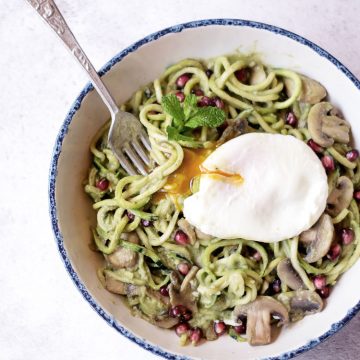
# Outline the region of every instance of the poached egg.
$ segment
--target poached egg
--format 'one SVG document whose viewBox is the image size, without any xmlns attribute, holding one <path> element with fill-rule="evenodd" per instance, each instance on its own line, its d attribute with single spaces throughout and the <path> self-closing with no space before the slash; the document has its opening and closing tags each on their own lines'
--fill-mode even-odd
<svg viewBox="0 0 360 360">
<path fill-rule="evenodd" d="M 184 200 L 183 213 L 188 222 L 206 234 L 225 239 L 240 238 L 262 242 L 276 242 L 296 236 L 313 225 L 325 210 L 328 193 L 327 175 L 319 159 L 308 145 L 294 137 L 277 134 L 249 133 L 235 138 L 227 142 L 212 152 L 200 166 L 201 173 L 200 178 L 199 191 Z"/>
</svg>

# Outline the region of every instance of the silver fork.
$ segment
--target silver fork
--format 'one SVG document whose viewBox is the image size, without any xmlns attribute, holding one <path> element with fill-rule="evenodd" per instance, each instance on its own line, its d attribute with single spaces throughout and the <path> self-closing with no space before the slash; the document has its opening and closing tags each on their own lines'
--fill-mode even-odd
<svg viewBox="0 0 360 360">
<path fill-rule="evenodd" d="M 116 104 L 113 98 L 78 43 L 53 0 L 25 0 L 33 7 L 60 38 L 78 61 L 82 67 L 87 73 L 94 87 L 108 108 L 111 114 L 111 124 L 108 137 L 108 144 L 118 159 L 122 167 L 131 175 L 135 175 L 139 173 L 143 175 L 147 175 L 150 162 L 147 152 L 151 149 L 147 134 L 138 119 L 130 113 L 121 111 Z"/>
</svg>

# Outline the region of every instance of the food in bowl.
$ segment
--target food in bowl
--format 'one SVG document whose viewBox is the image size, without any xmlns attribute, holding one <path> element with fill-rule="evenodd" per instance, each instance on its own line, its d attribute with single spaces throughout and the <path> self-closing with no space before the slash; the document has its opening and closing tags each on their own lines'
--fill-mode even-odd
<svg viewBox="0 0 360 360">
<path fill-rule="evenodd" d="M 110 292 L 124 296 L 132 313 L 161 328 L 174 328 L 182 343 L 198 344 L 201 339 L 214 340 L 226 333 L 239 341 L 247 341 L 252 345 L 263 345 L 272 342 L 272 323 L 283 325 L 322 310 L 326 299 L 339 276 L 354 264 L 360 255 L 359 200 L 360 174 L 358 152 L 351 147 L 350 125 L 327 99 L 326 89 L 317 81 L 287 69 L 274 69 L 252 56 L 234 55 L 205 60 L 186 59 L 168 67 L 158 79 L 138 90 L 121 108 L 138 116 L 148 133 L 152 147 L 150 155 L 152 161 L 148 176 L 129 176 L 122 168 L 107 144 L 108 123 L 99 130 L 92 143 L 93 162 L 85 188 L 94 201 L 93 207 L 97 212 L 97 225 L 93 232 L 96 248 L 105 256 L 105 265 L 97 272 L 103 284 Z"/>
</svg>

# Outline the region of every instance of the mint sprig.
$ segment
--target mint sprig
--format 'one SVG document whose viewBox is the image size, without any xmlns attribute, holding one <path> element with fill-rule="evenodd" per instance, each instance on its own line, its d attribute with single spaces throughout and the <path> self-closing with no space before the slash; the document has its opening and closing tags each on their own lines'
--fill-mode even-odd
<svg viewBox="0 0 360 360">
<path fill-rule="evenodd" d="M 164 112 L 172 117 L 172 124 L 167 129 L 168 139 L 188 144 L 183 146 L 190 146 L 189 144 L 192 143 L 192 147 L 197 147 L 200 142 L 195 141 L 193 137 L 183 134 L 187 133 L 193 129 L 204 126 L 214 128 L 218 127 L 224 122 L 226 117 L 224 111 L 216 107 L 209 106 L 205 107 L 197 107 L 197 97 L 192 94 L 186 96 L 182 105 L 178 99 L 174 94 L 170 94 L 162 97 L 162 105 Z"/>
<path fill-rule="evenodd" d="M 193 113 L 197 110 L 197 98 L 194 94 L 190 94 L 186 96 L 183 104 L 183 108 L 185 119 L 189 119 Z"/>
<path fill-rule="evenodd" d="M 217 108 L 208 106 L 208 107 L 199 108 L 190 119 L 185 123 L 186 127 L 192 128 L 196 128 L 201 126 L 205 126 L 215 128 L 219 126 L 224 122 L 225 118 L 225 113 L 221 110 Z"/>
<path fill-rule="evenodd" d="M 183 134 L 181 134 L 177 128 L 170 126 L 168 126 L 166 130 L 168 135 L 168 139 L 171 140 L 177 141 L 179 143 L 183 146 L 193 148 L 197 148 L 201 147 L 201 143 L 198 141 L 194 140 L 194 138 L 190 136 L 187 136 Z"/>
<path fill-rule="evenodd" d="M 168 137 L 170 140 L 181 141 L 192 141 L 195 140 L 191 137 L 180 133 L 178 129 L 172 126 L 168 126 L 166 130 L 168 135 Z"/>
<path fill-rule="evenodd" d="M 164 111 L 168 114 L 173 117 L 173 122 L 176 127 L 180 126 L 184 126 L 183 125 L 185 118 L 184 111 L 177 97 L 173 94 L 168 94 L 170 95 L 163 96 L 162 99 L 162 106 Z"/>
</svg>

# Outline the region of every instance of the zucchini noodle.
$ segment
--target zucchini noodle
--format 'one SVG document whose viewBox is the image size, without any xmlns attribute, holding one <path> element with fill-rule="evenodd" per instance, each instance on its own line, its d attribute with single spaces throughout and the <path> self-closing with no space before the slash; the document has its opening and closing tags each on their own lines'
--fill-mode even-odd
<svg viewBox="0 0 360 360">
<path fill-rule="evenodd" d="M 313 138 L 307 124 L 311 103 L 301 100 L 303 92 L 303 78 L 293 70 L 274 68 L 263 64 L 254 56 L 230 55 L 204 61 L 186 59 L 168 67 L 157 79 L 137 91 L 121 108 L 136 115 L 148 133 L 151 146 L 150 156 L 151 162 L 149 175 L 128 176 L 109 147 L 107 141 L 109 121 L 102 126 L 90 144 L 93 159 L 84 191 L 91 196 L 96 217 L 96 225 L 92 230 L 95 247 L 105 256 L 106 264 L 98 272 L 101 283 L 111 291 L 125 295 L 133 312 L 156 325 L 168 312 L 169 300 L 162 300 L 158 290 L 173 281 L 173 275 L 183 263 L 199 268 L 190 282 L 199 314 L 193 313 L 191 325 L 205 328 L 201 314 L 206 314 L 206 324 L 227 319 L 234 307 L 252 302 L 261 294 L 275 296 L 272 286 L 278 280 L 277 267 L 287 257 L 293 269 L 302 281 L 304 289 L 315 291 L 313 277 L 317 275 L 325 276 L 327 285 L 334 285 L 342 274 L 355 264 L 360 255 L 360 218 L 358 204 L 354 199 L 331 219 L 337 233 L 344 228 L 350 228 L 354 235 L 354 240 L 341 246 L 341 253 L 335 260 L 325 257 L 313 263 L 306 262 L 300 236 L 270 244 L 241 239 L 223 239 L 200 236 L 192 227 L 191 243 L 183 244 L 176 241 L 175 236 L 183 220 L 182 202 L 190 193 L 172 193 L 172 177 L 183 164 L 188 148 L 213 149 L 220 144 L 224 128 L 211 129 L 203 126 L 189 133 L 196 141 L 192 143 L 186 140 L 177 141 L 168 139 L 167 128 L 172 125 L 173 118 L 163 110 L 162 96 L 178 93 L 179 89 L 177 82 L 180 76 L 187 76 L 187 82 L 181 88 L 184 95 L 195 94 L 199 102 L 203 97 L 215 98 L 222 102 L 228 125 L 246 121 L 246 132 L 261 132 L 294 136 L 301 141 L 306 142 Z M 335 170 L 328 173 L 329 194 L 334 189 L 340 176 L 348 176 L 356 189 L 360 189 L 360 160 L 350 161 L 346 156 L 349 145 L 341 143 L 336 142 L 322 152 L 334 160 Z M 287 123 L 286 115 L 291 111 L 297 119 L 296 127 Z M 127 265 L 119 265 L 117 255 L 126 257 Z M 291 290 L 287 284 L 282 283 L 278 291 L 286 292 Z M 125 285 L 118 291 L 113 287 L 113 283 Z M 287 82 L 292 84 L 292 94 L 287 93 Z M 249 74 L 248 78 L 243 79 L 241 74 Z M 338 236 L 334 242 L 342 244 Z"/>
</svg>

